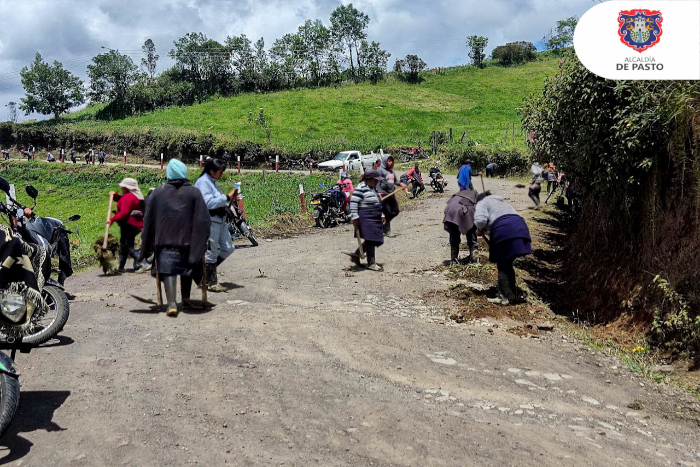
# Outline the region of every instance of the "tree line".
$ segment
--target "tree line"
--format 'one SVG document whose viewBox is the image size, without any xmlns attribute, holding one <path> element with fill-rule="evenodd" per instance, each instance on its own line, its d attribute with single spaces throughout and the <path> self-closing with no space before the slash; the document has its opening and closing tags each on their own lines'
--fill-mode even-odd
<svg viewBox="0 0 700 467">
<path fill-rule="evenodd" d="M 111 119 L 176 105 L 190 105 L 216 95 L 227 96 L 249 92 L 269 92 L 304 87 L 334 86 L 346 81 L 377 83 L 386 78 L 388 61 L 391 56 L 378 42 L 368 40 L 366 31 L 371 18 L 350 4 L 337 7 L 330 15 L 328 28 L 321 20 L 307 19 L 295 32 L 286 34 L 277 40 L 268 48 L 263 38 L 253 41 L 244 34 L 231 36 L 220 42 L 200 32 L 191 32 L 177 39 L 168 54 L 175 64 L 160 74 L 156 73 L 159 56 L 152 39 L 146 40 L 142 47 L 142 58 L 138 65 L 126 54 L 110 49 L 95 56 L 87 68 L 88 86 L 56 61 L 49 65 L 38 52 L 31 65 L 22 69 L 20 75 L 26 95 L 18 107 L 26 113 L 36 112 L 56 117 L 85 102 L 107 104 L 96 113 L 97 118 Z M 535 46 L 528 42 L 514 42 L 494 48 L 492 59 L 503 65 L 515 65 L 535 59 Z M 418 83 L 427 63 L 416 55 L 410 54 L 394 63 L 393 74 L 397 79 L 410 83 Z M 467 38 L 467 47 L 473 64 L 482 67 L 489 38 L 474 35 Z M 553 49 L 562 48 L 571 42 L 575 17 L 558 22 L 557 35 L 550 37 Z M 16 103 L 11 103 L 10 109 L 16 121 Z"/>
</svg>

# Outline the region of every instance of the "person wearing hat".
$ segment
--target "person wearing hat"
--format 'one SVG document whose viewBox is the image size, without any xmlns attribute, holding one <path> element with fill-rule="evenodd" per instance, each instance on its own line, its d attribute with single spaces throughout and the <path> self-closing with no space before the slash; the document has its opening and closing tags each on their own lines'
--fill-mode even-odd
<svg viewBox="0 0 700 467">
<path fill-rule="evenodd" d="M 471 159 L 467 159 L 464 165 L 459 169 L 458 176 L 458 184 L 460 191 L 469 190 L 474 190 L 473 185 L 471 179 L 472 176 L 479 176 L 481 173 L 473 173 L 473 162 Z"/>
<path fill-rule="evenodd" d="M 182 303 L 183 309 L 191 308 L 190 297 L 193 275 L 200 276 L 203 267 L 202 259 L 206 252 L 211 224 L 209 212 L 200 190 L 191 185 L 188 179 L 188 168 L 176 158 L 168 163 L 166 171 L 167 183 L 157 188 L 148 196 L 140 255 L 141 261 L 154 254 L 155 264 L 152 276 L 157 271 L 164 285 L 167 303 L 167 316 L 177 316 L 176 289 L 177 276 L 180 276 Z"/>
<path fill-rule="evenodd" d="M 366 170 L 362 179 L 353 192 L 350 202 L 351 219 L 357 235 L 364 240 L 363 249 L 367 257 L 368 269 L 380 272 L 383 268 L 376 263 L 376 248 L 382 245 L 384 240 L 383 226 L 386 222 L 382 206 L 382 202 L 376 190 L 377 185 L 381 179 L 381 175 L 374 169 Z M 359 248 L 351 256 L 351 260 L 356 266 L 360 266 L 360 252 Z"/>
<path fill-rule="evenodd" d="M 423 184 L 422 174 L 419 167 L 419 163 L 417 161 L 414 166 L 406 175 L 408 179 L 412 182 L 412 194 L 414 199 L 418 197 L 425 189 L 424 182 Z"/>
<path fill-rule="evenodd" d="M 127 259 L 131 256 L 134 260 L 134 271 L 138 270 L 142 266 L 137 262 L 138 254 L 135 250 L 135 238 L 140 233 L 143 228 L 143 202 L 144 198 L 139 188 L 138 182 L 132 178 L 124 178 L 119 185 L 121 189 L 121 195 L 111 190 L 110 194 L 117 202 L 117 209 L 115 215 L 108 220 L 107 224 L 111 225 L 116 222 L 120 228 L 119 272 L 124 272 Z"/>
</svg>

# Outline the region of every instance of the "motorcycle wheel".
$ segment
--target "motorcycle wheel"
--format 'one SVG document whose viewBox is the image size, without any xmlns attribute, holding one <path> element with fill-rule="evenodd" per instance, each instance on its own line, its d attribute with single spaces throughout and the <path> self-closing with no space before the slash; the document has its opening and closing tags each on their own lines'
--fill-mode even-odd
<svg viewBox="0 0 700 467">
<path fill-rule="evenodd" d="M 4 433 L 9 426 L 14 416 L 19 405 L 20 391 L 20 385 L 17 377 L 4 373 L 0 373 L 0 437 Z M 3 354 L 4 360 L 7 360 L 7 364 L 13 363 L 9 358 Z M 9 368 L 14 372 L 14 366 Z"/>
<path fill-rule="evenodd" d="M 248 239 L 251 242 L 252 246 L 256 247 L 259 245 L 252 231 L 245 221 L 242 221 L 241 225 L 241 229 L 244 233 L 244 234 Z"/>
<path fill-rule="evenodd" d="M 22 342 L 31 345 L 39 345 L 44 343 L 53 338 L 61 332 L 67 321 L 69 316 L 69 306 L 68 299 L 64 291 L 57 287 L 45 285 L 42 291 L 42 296 L 49 306 L 49 310 L 40 321 L 36 323 L 34 333 L 23 338 Z"/>
</svg>

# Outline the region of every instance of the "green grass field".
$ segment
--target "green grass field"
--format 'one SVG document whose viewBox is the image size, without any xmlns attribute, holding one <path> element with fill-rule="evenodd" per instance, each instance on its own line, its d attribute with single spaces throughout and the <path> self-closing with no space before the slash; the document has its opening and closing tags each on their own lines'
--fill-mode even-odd
<svg viewBox="0 0 700 467">
<path fill-rule="evenodd" d="M 323 150 L 355 148 L 365 150 L 377 147 L 414 146 L 420 140 L 426 148 L 431 131 L 446 131 L 452 127 L 458 139 L 466 130 L 471 138 L 486 143 L 503 140 L 506 125 L 519 124 L 517 110 L 525 97 L 541 89 L 545 78 L 554 74 L 557 64 L 556 59 L 544 58 L 522 66 L 507 68 L 496 66 L 478 69 L 471 66 L 443 69 L 440 75 L 428 74 L 422 84 L 410 85 L 392 79 L 378 84 L 347 84 L 334 88 L 305 89 L 265 94 L 246 94 L 229 98 L 217 98 L 191 107 L 171 108 L 115 121 L 98 121 L 90 118 L 97 109 L 93 107 L 62 118 L 63 124 L 80 131 L 110 134 L 126 132 L 162 134 L 195 133 L 212 134 L 219 142 L 232 145 L 244 141 L 253 141 L 268 147 L 264 130 L 248 121 L 248 113 L 263 108 L 271 131 L 271 146 L 300 153 L 315 149 Z"/>
<path fill-rule="evenodd" d="M 64 220 L 74 214 L 80 214 L 82 219 L 70 227 L 75 233 L 70 237 L 78 241 L 73 250 L 74 268 L 80 269 L 93 265 L 95 261 L 93 256 L 92 243 L 104 233 L 109 194 L 110 190 L 119 191 L 118 184 L 125 177 L 137 178 L 144 196 L 150 187 L 155 187 L 165 182 L 164 171 L 144 168 L 47 165 L 43 162 L 29 163 L 0 163 L 0 175 L 16 186 L 18 201 L 29 206 L 33 204 L 24 191 L 25 185 L 33 185 L 40 191 L 36 211 L 38 215 L 56 217 Z M 277 214 L 299 213 L 301 209 L 299 198 L 299 184 L 303 184 L 309 201 L 311 194 L 322 190 L 318 183 L 332 184 L 337 179 L 336 175 L 315 174 L 310 176 L 294 174 L 266 174 L 264 182 L 262 173 L 236 175 L 235 171 L 225 172 L 220 184 L 224 190 L 230 189 L 236 181 L 242 181 L 241 191 L 245 197 L 244 204 L 247 219 L 253 227 L 263 226 Z M 190 179 L 194 182 L 199 174 L 199 169 L 191 168 Z M 115 224 L 110 231 L 115 236 L 119 236 L 119 228 Z"/>
</svg>

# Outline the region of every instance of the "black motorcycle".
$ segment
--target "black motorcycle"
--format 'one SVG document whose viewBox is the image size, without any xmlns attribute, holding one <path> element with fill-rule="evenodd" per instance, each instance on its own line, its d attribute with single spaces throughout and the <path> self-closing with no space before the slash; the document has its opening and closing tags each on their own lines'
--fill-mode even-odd
<svg viewBox="0 0 700 467">
<path fill-rule="evenodd" d="M 48 307 L 45 313 L 33 315 L 31 321 L 33 325 L 23 330 L 22 343 L 29 345 L 40 345 L 55 337 L 64 328 L 69 316 L 69 302 L 64 290 L 63 281 L 73 273 L 70 258 L 70 247 L 67 234 L 71 232 L 66 229 L 63 223 L 58 219 L 37 217 L 27 218 L 24 213 L 25 207 L 9 196 L 9 184 L 4 180 L 0 180 L 0 189 L 6 185 L 8 189 L 7 193 L 12 205 L 4 207 L 4 211 L 8 218 L 10 226 L 25 242 L 39 248 L 44 259 L 38 264 L 34 266 L 42 296 Z M 33 211 L 37 203 L 38 191 L 33 186 L 26 186 L 26 192 L 34 201 Z M 58 256 L 58 280 L 51 277 L 52 271 L 52 258 Z M 70 218 L 69 222 L 77 221 L 81 216 L 75 215 Z"/>
<path fill-rule="evenodd" d="M 317 227 L 326 228 L 334 227 L 342 223 L 346 223 L 350 221 L 350 216 L 348 215 L 347 208 L 348 203 L 344 192 L 341 191 L 340 187 L 337 185 L 320 193 L 315 194 L 309 204 L 314 205 L 313 215 Z M 321 183 L 320 186 L 325 186 Z"/>
<path fill-rule="evenodd" d="M 254 247 L 259 245 L 254 235 L 252 228 L 248 225 L 243 213 L 239 208 L 235 202 L 232 199 L 226 212 L 225 221 L 232 238 L 235 239 L 244 237 L 248 239 Z"/>
<path fill-rule="evenodd" d="M 444 176 L 438 167 L 432 167 L 429 172 L 430 180 L 431 178 L 430 185 L 433 190 L 438 193 L 443 193 L 445 188 L 448 183 L 445 179 Z"/>
</svg>

